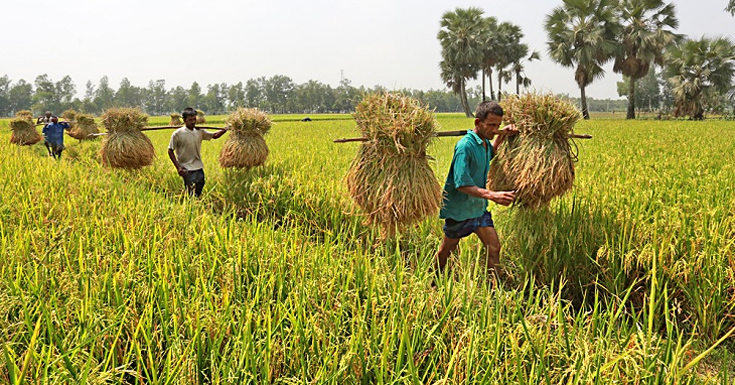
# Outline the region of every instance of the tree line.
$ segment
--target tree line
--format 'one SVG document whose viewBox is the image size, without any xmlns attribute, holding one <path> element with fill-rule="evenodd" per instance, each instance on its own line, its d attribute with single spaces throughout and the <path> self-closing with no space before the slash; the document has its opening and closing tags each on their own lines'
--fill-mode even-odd
<svg viewBox="0 0 735 385">
<path fill-rule="evenodd" d="M 728 37 L 691 39 L 676 33 L 678 21 L 674 4 L 658 0 L 562 0 L 562 4 L 556 7 L 547 15 L 544 26 L 548 36 L 547 51 L 552 60 L 563 66 L 574 69 L 574 79 L 579 87 L 582 113 L 589 120 L 586 86 L 605 75 L 604 65 L 612 60 L 614 72 L 623 74 L 626 89 L 619 92 L 628 97 L 627 118 L 635 119 L 637 82 L 648 76 L 657 65 L 664 84 L 658 87 L 659 93 L 655 98 L 659 109 L 668 98 L 672 99 L 674 115 L 702 119 L 705 112 L 723 108 L 723 102 L 729 110 L 735 105 L 735 45 Z M 500 23 L 493 17 L 484 17 L 482 8 L 458 8 L 443 14 L 437 36 L 442 48 L 441 77 L 450 89 L 460 96 L 465 114 L 472 116 L 465 95 L 466 81 L 480 77 L 484 89 L 486 75 L 490 80 L 490 97 L 494 99 L 492 77 L 488 75 L 495 71 L 498 77 L 498 87 L 515 77 L 517 94 L 521 87 L 531 83 L 523 74 L 523 64 L 540 56 L 535 52 L 528 56 L 528 47 L 521 42 L 523 35 L 519 27 L 507 22 Z M 731 0 L 725 10 L 735 15 L 735 0 Z M 649 106 L 653 106 L 653 100 L 649 97 Z"/>
<path fill-rule="evenodd" d="M 150 80 L 146 87 L 135 86 L 125 77 L 116 88 L 111 85 L 107 76 L 102 77 L 97 84 L 87 81 L 84 91 L 77 97 L 77 88 L 70 76 L 65 76 L 56 82 L 46 74 L 36 76 L 33 84 L 21 79 L 14 82 L 6 75 L 0 78 L 0 116 L 11 116 L 21 110 L 31 110 L 35 114 L 51 111 L 57 114 L 68 109 L 97 115 L 112 107 L 137 107 L 151 115 L 163 115 L 180 111 L 187 106 L 199 109 L 208 114 L 224 114 L 238 107 L 256 107 L 271 113 L 335 113 L 352 111 L 366 93 L 387 91 L 384 87 L 376 86 L 369 88 L 352 86 L 350 80 L 344 79 L 335 87 L 313 80 L 297 85 L 289 76 L 277 75 L 268 78 L 262 77 L 231 85 L 224 83 L 210 84 L 203 87 L 195 81 L 187 88 L 180 86 L 167 88 L 165 79 Z M 458 112 L 462 104 L 457 96 L 444 90 L 432 90 L 428 91 L 405 89 L 400 91 L 418 99 L 440 112 Z"/>
</svg>

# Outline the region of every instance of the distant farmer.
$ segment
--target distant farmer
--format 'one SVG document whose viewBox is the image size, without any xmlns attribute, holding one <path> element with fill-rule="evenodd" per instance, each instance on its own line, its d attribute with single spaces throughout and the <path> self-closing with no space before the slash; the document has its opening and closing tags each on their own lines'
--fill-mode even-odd
<svg viewBox="0 0 735 385">
<path fill-rule="evenodd" d="M 63 121 L 59 122 L 57 116 L 52 116 L 49 123 L 43 127 L 42 132 L 45 139 L 44 143 L 48 151 L 49 155 L 58 160 L 61 159 L 61 153 L 65 148 L 63 143 L 64 135 L 64 130 L 69 130 L 70 126 L 68 122 Z"/>
<path fill-rule="evenodd" d="M 51 111 L 46 111 L 44 116 L 38 116 L 36 124 L 46 123 L 50 123 L 51 121 L 52 115 Z"/>
<path fill-rule="evenodd" d="M 475 233 L 483 243 L 486 251 L 486 268 L 488 272 L 499 273 L 500 243 L 490 212 L 486 210 L 489 200 L 501 205 L 510 205 L 514 199 L 514 191 L 490 191 L 485 188 L 489 169 L 489 164 L 498 147 L 505 139 L 506 135 L 517 133 L 515 127 L 509 126 L 502 131 L 498 131 L 503 119 L 503 108 L 496 102 L 487 101 L 479 104 L 475 113 L 474 130 L 468 130 L 466 135 L 456 144 L 452 161 L 444 188 L 444 202 L 439 217 L 446 220 L 443 227 L 444 237 L 436 256 L 436 264 L 437 272 L 441 273 L 445 268 L 448 258 L 457 247 L 461 239 Z M 494 143 L 489 142 L 496 136 Z"/>
<path fill-rule="evenodd" d="M 213 133 L 195 127 L 197 115 L 197 111 L 192 108 L 185 108 L 182 113 L 185 126 L 178 129 L 172 134 L 168 150 L 169 157 L 176 168 L 179 175 L 183 178 L 185 187 L 189 195 L 200 196 L 205 182 L 205 177 L 203 169 L 204 165 L 201 159 L 201 146 L 202 140 L 218 139 L 226 132 L 226 128 Z"/>
</svg>

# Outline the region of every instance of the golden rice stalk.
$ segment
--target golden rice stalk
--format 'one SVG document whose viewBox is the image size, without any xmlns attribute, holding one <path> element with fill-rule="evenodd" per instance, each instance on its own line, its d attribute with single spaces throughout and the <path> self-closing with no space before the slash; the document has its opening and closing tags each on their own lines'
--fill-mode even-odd
<svg viewBox="0 0 735 385">
<path fill-rule="evenodd" d="M 169 125 L 172 126 L 179 126 L 183 125 L 183 122 L 181 118 L 181 115 L 177 113 L 173 113 L 171 114 L 170 115 L 170 121 Z"/>
<path fill-rule="evenodd" d="M 227 168 L 231 167 L 245 169 L 260 166 L 266 161 L 269 151 L 267 145 L 263 136 L 268 133 L 271 127 L 271 122 L 268 114 L 256 108 L 239 108 L 227 117 L 226 123 L 231 133 L 227 141 L 220 152 L 219 162 L 222 167 Z"/>
<path fill-rule="evenodd" d="M 109 135 L 104 139 L 100 151 L 102 163 L 115 168 L 138 169 L 152 164 L 155 157 L 155 150 L 149 138 L 139 130 L 146 126 L 148 117 L 138 109 L 128 108 L 113 108 L 108 110 L 102 115 L 101 119 Z"/>
<path fill-rule="evenodd" d="M 93 116 L 88 114 L 77 114 L 76 117 L 76 124 L 73 129 L 69 130 L 69 135 L 75 139 L 84 140 L 89 140 L 97 138 L 89 135 L 99 133 L 99 130 Z"/>
<path fill-rule="evenodd" d="M 205 113 L 201 110 L 196 109 L 198 110 L 196 110 L 197 113 L 196 120 L 195 124 L 202 124 L 206 123 Z"/>
<path fill-rule="evenodd" d="M 37 143 L 43 139 L 42 135 L 38 132 L 32 119 L 32 114 L 27 115 L 23 114 L 22 117 L 17 117 L 10 120 L 9 125 L 12 131 L 10 139 L 10 143 L 21 145 L 32 145 Z"/>
<path fill-rule="evenodd" d="M 434 114 L 415 99 L 399 94 L 386 93 L 369 95 L 358 105 L 354 115 L 360 132 L 370 140 L 361 144 L 358 154 L 353 161 L 346 177 L 346 181 L 349 193 L 356 203 L 365 213 L 367 224 L 376 224 L 380 226 L 384 236 L 391 236 L 397 231 L 401 231 L 407 227 L 437 213 L 442 204 L 442 187 L 430 167 L 426 153 L 426 149 L 433 139 L 437 124 Z"/>
<path fill-rule="evenodd" d="M 523 96 L 512 96 L 503 103 L 506 124 L 514 124 L 520 133 L 516 136 L 509 137 L 500 147 L 491 164 L 488 183 L 489 189 L 497 191 L 515 190 L 517 204 L 526 208 L 537 209 L 548 204 L 553 198 L 563 195 L 573 187 L 574 179 L 574 163 L 576 158 L 569 135 L 573 133 L 573 127 L 581 116 L 575 106 L 552 95 L 542 95 L 528 94 Z"/>
</svg>

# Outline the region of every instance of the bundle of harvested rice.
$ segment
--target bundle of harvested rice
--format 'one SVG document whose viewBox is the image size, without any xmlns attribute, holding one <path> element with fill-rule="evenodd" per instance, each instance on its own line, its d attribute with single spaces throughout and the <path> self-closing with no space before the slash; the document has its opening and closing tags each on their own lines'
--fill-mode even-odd
<svg viewBox="0 0 735 385">
<path fill-rule="evenodd" d="M 155 154 L 154 148 L 149 138 L 140 131 L 147 123 L 147 116 L 138 109 L 128 108 L 113 108 L 108 110 L 102 115 L 101 120 L 107 130 L 108 134 L 103 141 L 100 153 L 103 163 L 115 168 L 138 169 L 152 164 Z"/>
<path fill-rule="evenodd" d="M 34 118 L 32 112 L 27 110 L 22 110 L 17 112 L 16 112 L 15 116 L 16 118 L 27 119 L 33 121 Z"/>
<path fill-rule="evenodd" d="M 269 116 L 264 112 L 256 108 L 239 108 L 226 118 L 226 126 L 229 126 L 230 136 L 220 152 L 219 162 L 222 168 L 238 168 L 247 169 L 259 166 L 263 164 L 267 158 L 268 154 L 268 148 L 263 136 L 268 133 L 271 127 L 271 122 Z"/>
<path fill-rule="evenodd" d="M 196 113 L 197 111 L 196 124 L 202 124 L 206 123 L 205 114 L 202 110 L 198 110 L 197 108 Z"/>
<path fill-rule="evenodd" d="M 170 121 L 169 126 L 181 126 L 183 125 L 183 121 L 181 119 L 181 115 L 178 113 L 174 113 L 170 114 Z"/>
<path fill-rule="evenodd" d="M 357 125 L 363 136 L 369 139 L 360 146 L 359 153 L 353 161 L 346 177 L 347 186 L 350 194 L 357 204 L 365 213 L 367 223 L 380 225 L 384 236 L 390 236 L 406 227 L 438 213 L 442 202 L 442 188 L 429 164 L 426 149 L 433 139 L 437 126 L 437 122 L 432 112 L 415 99 L 399 94 L 386 93 L 367 95 L 358 106 L 354 115 Z"/>
<path fill-rule="evenodd" d="M 90 139 L 94 139 L 97 137 L 89 135 L 99 133 L 99 130 L 93 116 L 88 114 L 77 114 L 76 117 L 76 125 L 69 131 L 69 135 L 74 138 L 80 140 Z"/>
<path fill-rule="evenodd" d="M 76 111 L 72 109 L 67 109 L 69 110 L 64 111 L 61 115 L 62 118 L 71 124 L 72 123 L 76 121 L 77 113 Z"/>
<path fill-rule="evenodd" d="M 503 102 L 506 124 L 514 124 L 519 131 L 518 135 L 509 137 L 500 147 L 491 164 L 488 180 L 489 188 L 496 191 L 515 190 L 516 202 L 520 207 L 535 209 L 545 206 L 554 198 L 562 195 L 573 187 L 576 156 L 570 137 L 573 133 L 573 128 L 581 115 L 574 105 L 551 95 L 542 95 L 528 94 L 523 96 L 512 96 Z"/>
<path fill-rule="evenodd" d="M 43 139 L 42 135 L 37 130 L 34 123 L 32 113 L 29 111 L 20 111 L 16 114 L 16 118 L 12 119 L 9 123 L 12 133 L 10 139 L 10 143 L 21 145 L 32 145 L 37 143 Z"/>
</svg>

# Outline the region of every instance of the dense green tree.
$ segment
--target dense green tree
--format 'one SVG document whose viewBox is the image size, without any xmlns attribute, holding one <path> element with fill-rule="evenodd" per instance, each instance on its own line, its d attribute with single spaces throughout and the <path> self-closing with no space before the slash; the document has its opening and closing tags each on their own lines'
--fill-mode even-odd
<svg viewBox="0 0 735 385">
<path fill-rule="evenodd" d="M 264 90 L 266 78 L 264 77 L 260 77 L 256 79 L 250 79 L 246 82 L 245 87 L 245 91 L 246 95 L 245 97 L 247 106 L 252 108 L 255 107 L 263 107 L 265 100 Z"/>
<path fill-rule="evenodd" d="M 60 108 L 60 104 L 54 83 L 47 74 L 43 74 L 36 77 L 34 81 L 34 86 L 35 90 L 32 97 L 32 109 L 35 114 L 40 114 L 47 110 L 57 115 L 61 113 Z"/>
<path fill-rule="evenodd" d="M 482 101 L 486 100 L 485 87 L 485 79 L 487 76 L 489 83 L 490 95 L 490 99 L 495 99 L 492 76 L 494 66 L 498 63 L 498 58 L 501 54 L 500 49 L 500 37 L 498 33 L 498 23 L 495 17 L 490 16 L 485 19 L 482 48 L 483 56 L 481 65 Z"/>
<path fill-rule="evenodd" d="M 732 81 L 735 74 L 735 46 L 728 38 L 705 38 L 697 40 L 687 40 L 670 50 L 666 62 L 666 75 L 672 86 L 672 91 L 676 100 L 674 116 L 688 116 L 694 119 L 703 119 L 707 100 L 717 93 L 726 94 L 732 87 Z"/>
<path fill-rule="evenodd" d="M 8 92 L 8 96 L 10 107 L 10 113 L 14 114 L 19 111 L 23 110 L 27 110 L 31 108 L 33 93 L 33 88 L 32 84 L 28 83 L 23 79 L 20 79 L 12 86 Z"/>
<path fill-rule="evenodd" d="M 228 104 L 231 109 L 242 107 L 246 105 L 245 98 L 245 90 L 241 81 L 236 84 L 231 86 L 227 90 L 227 98 Z"/>
<path fill-rule="evenodd" d="M 0 116 L 9 116 L 11 112 L 9 96 L 9 93 L 11 81 L 7 75 L 2 76 L 4 77 L 0 77 Z"/>
<path fill-rule="evenodd" d="M 159 79 L 155 81 L 150 80 L 146 89 L 145 87 L 143 102 L 146 110 L 149 114 L 160 115 L 167 113 L 167 105 L 168 93 L 165 87 L 165 79 Z"/>
<path fill-rule="evenodd" d="M 467 100 L 466 89 L 466 82 L 470 79 L 475 79 L 482 65 L 484 57 L 483 46 L 487 39 L 487 21 L 483 16 L 483 11 L 479 8 L 471 7 L 466 9 L 460 8 L 444 13 L 440 22 L 440 30 L 437 36 L 442 48 L 442 60 L 440 64 L 440 73 L 442 79 L 452 91 L 460 96 L 465 114 L 469 117 L 473 116 Z"/>
<path fill-rule="evenodd" d="M 180 113 L 183 109 L 187 107 L 192 107 L 189 104 L 189 94 L 187 90 L 181 86 L 178 86 L 170 90 L 169 94 L 169 98 L 168 105 L 169 111 L 174 112 Z"/>
<path fill-rule="evenodd" d="M 575 69 L 575 80 L 580 88 L 581 94 L 582 112 L 585 119 L 589 119 L 589 114 L 586 97 L 585 88 L 595 80 L 604 76 L 605 71 L 602 66 L 614 57 L 619 50 L 619 45 L 616 40 L 620 28 L 615 11 L 617 2 L 613 0 L 563 0 L 562 6 L 557 7 L 546 17 L 545 26 L 548 36 L 548 53 L 553 60 L 566 67 L 571 67 Z"/>
<path fill-rule="evenodd" d="M 663 66 L 665 49 L 680 37 L 673 32 L 678 26 L 678 20 L 675 14 L 675 6 L 671 3 L 666 4 L 661 0 L 622 0 L 618 6 L 619 18 L 622 24 L 622 31 L 619 37 L 621 49 L 615 60 L 613 69 L 616 73 L 621 73 L 628 78 L 629 89 L 627 93 L 628 97 L 627 119 L 635 119 L 636 89 L 636 82 L 648 74 L 653 63 Z"/>
<path fill-rule="evenodd" d="M 287 109 L 291 100 L 292 94 L 295 86 L 291 78 L 283 75 L 275 75 L 266 80 L 264 84 L 264 92 L 266 100 L 267 101 L 271 111 L 275 113 L 284 113 Z"/>
<path fill-rule="evenodd" d="M 659 109 L 661 102 L 661 88 L 658 77 L 656 73 L 655 66 L 651 66 L 647 75 L 637 81 L 636 91 L 634 97 L 637 110 L 646 110 L 650 113 Z M 630 78 L 624 77 L 623 81 L 617 83 L 617 89 L 619 96 L 629 97 L 630 85 Z"/>
<path fill-rule="evenodd" d="M 114 105 L 120 107 L 141 107 L 143 103 L 142 91 L 139 87 L 133 86 L 127 77 L 124 77 L 121 81 L 120 85 L 115 94 L 114 101 Z"/>
<path fill-rule="evenodd" d="M 99 84 L 96 89 L 95 92 L 94 104 L 97 106 L 97 110 L 101 112 L 114 106 L 115 98 L 115 92 L 109 85 L 109 80 L 107 76 L 103 76 L 100 80 Z"/>
<path fill-rule="evenodd" d="M 201 103 L 203 97 L 202 93 L 201 88 L 198 83 L 194 81 L 189 89 L 187 93 L 187 106 L 193 108 L 198 109 L 202 108 Z"/>
<path fill-rule="evenodd" d="M 355 106 L 360 102 L 360 90 L 351 85 L 351 80 L 345 78 L 340 81 L 340 85 L 334 90 L 335 96 L 335 100 L 333 104 L 332 110 L 338 112 L 348 112 L 353 111 Z"/>
</svg>

